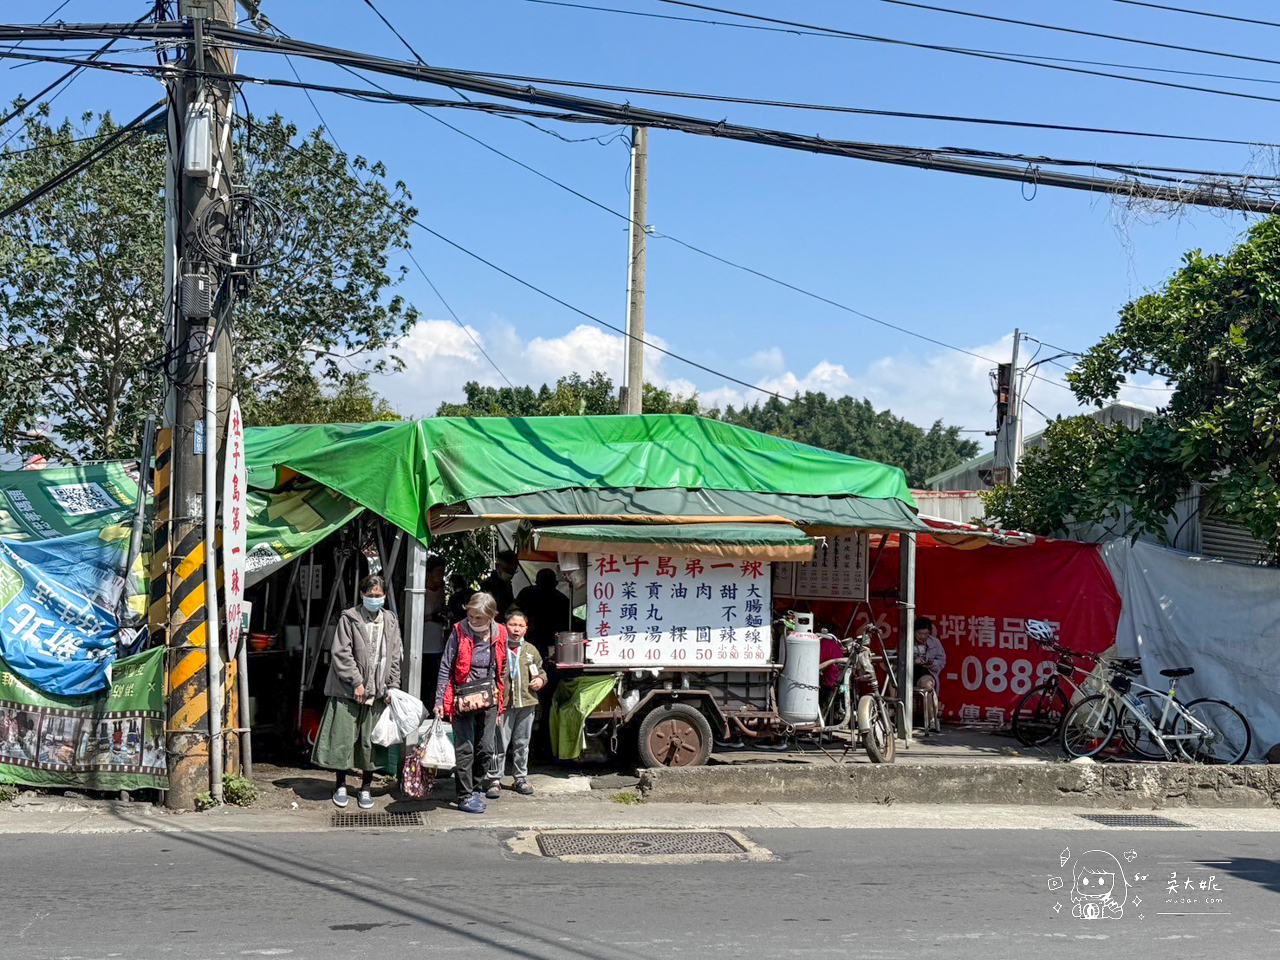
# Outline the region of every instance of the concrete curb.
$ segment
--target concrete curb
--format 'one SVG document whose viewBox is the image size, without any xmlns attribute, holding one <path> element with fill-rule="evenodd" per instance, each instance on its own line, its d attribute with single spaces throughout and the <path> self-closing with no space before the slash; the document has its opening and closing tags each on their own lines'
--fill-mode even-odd
<svg viewBox="0 0 1280 960">
<path fill-rule="evenodd" d="M 639 788 L 645 799 L 657 802 L 696 802 L 709 803 L 778 802 L 1022 804 L 1100 808 L 1204 807 L 1261 808 L 1280 805 L 1280 766 L 1263 765 L 1223 767 L 1171 764 L 1046 763 L 1042 764 L 900 764 L 878 765 L 860 763 L 841 766 L 739 765 L 643 770 Z"/>
</svg>

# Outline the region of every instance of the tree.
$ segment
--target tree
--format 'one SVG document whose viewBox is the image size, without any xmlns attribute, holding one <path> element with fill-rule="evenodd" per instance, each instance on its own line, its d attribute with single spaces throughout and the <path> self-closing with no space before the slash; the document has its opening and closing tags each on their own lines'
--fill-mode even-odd
<svg viewBox="0 0 1280 960">
<path fill-rule="evenodd" d="M 585 379 L 576 373 L 560 378 L 553 388 L 545 384 L 536 390 L 531 387 L 485 387 L 474 381 L 464 384 L 465 401 L 460 404 L 442 403 L 437 410 L 436 416 L 472 417 L 481 416 L 506 416 L 517 417 L 540 416 L 607 415 L 617 414 L 619 409 L 618 395 L 611 377 L 596 370 Z M 680 396 L 646 383 L 644 387 L 644 409 L 646 413 L 700 413 L 697 398 Z"/>
<path fill-rule="evenodd" d="M 820 392 L 804 392 L 788 403 L 773 397 L 761 403 L 739 409 L 727 408 L 721 416 L 725 421 L 785 438 L 902 468 L 910 485 L 919 486 L 930 476 L 962 462 L 977 453 L 977 443 L 960 438 L 959 428 L 944 426 L 940 420 L 925 430 L 887 411 L 876 411 L 869 401 L 845 397 L 833 399 Z"/>
<path fill-rule="evenodd" d="M 1126 377 L 1142 372 L 1164 377 L 1176 386 L 1168 405 L 1134 431 L 1118 428 L 1099 433 L 1059 430 L 1044 451 L 1027 459 L 1075 466 L 1089 488 L 1071 507 L 1077 519 L 1098 522 L 1118 515 L 1120 506 L 1132 512 L 1129 532 L 1161 533 L 1179 498 L 1195 483 L 1212 485 L 1212 497 L 1224 514 L 1270 547 L 1273 554 L 1280 551 L 1280 278 L 1280 220 L 1272 217 L 1251 227 L 1246 239 L 1224 255 L 1186 254 L 1182 267 L 1158 290 L 1123 307 L 1117 328 L 1088 350 L 1069 379 L 1078 398 L 1100 405 L 1115 396 Z M 1028 473 L 1025 464 L 1016 489 L 998 492 L 990 515 L 1052 520 L 1062 484 L 1040 469 Z"/>
<path fill-rule="evenodd" d="M 310 376 L 293 380 L 268 397 L 254 397 L 243 407 L 247 426 L 264 426 L 296 424 L 355 423 L 402 420 L 388 401 L 369 385 L 369 374 L 362 372 L 342 374 L 336 389 L 326 390 L 318 377 Z"/>
<path fill-rule="evenodd" d="M 0 446 L 9 451 L 71 460 L 136 455 L 138 429 L 148 413 L 158 412 L 165 389 L 163 345 L 163 137 L 142 136 L 0 223 L 0 345 L 6 360 L 0 373 Z M 386 185 L 384 167 L 359 157 L 349 160 L 316 131 L 297 142 L 297 129 L 276 115 L 237 130 L 238 182 L 279 205 L 291 219 L 292 254 L 280 265 L 262 270 L 234 310 L 238 391 L 245 404 L 282 399 L 311 382 L 340 390 L 353 365 L 367 373 L 395 366 L 380 354 L 416 320 L 417 310 L 390 291 L 405 275 L 388 267 L 390 252 L 409 247 L 405 218 L 416 214 L 404 184 Z M 118 129 L 109 114 L 50 125 L 47 107 L 37 107 L 13 149 L 0 154 L 0 203 L 20 198 L 93 148 L 96 137 Z"/>
</svg>

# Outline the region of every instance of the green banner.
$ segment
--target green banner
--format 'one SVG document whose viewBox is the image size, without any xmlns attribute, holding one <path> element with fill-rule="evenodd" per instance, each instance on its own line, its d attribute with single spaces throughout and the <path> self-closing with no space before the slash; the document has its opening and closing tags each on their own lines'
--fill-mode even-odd
<svg viewBox="0 0 1280 960">
<path fill-rule="evenodd" d="M 322 540 L 359 514 L 364 508 L 353 501 L 309 480 L 298 478 L 273 491 L 250 490 L 246 499 L 249 515 L 247 564 L 249 585 L 256 583 Z"/>
<path fill-rule="evenodd" d="M 79 697 L 54 697 L 27 685 L 0 659 L 0 781 L 40 787 L 67 787 L 108 791 L 168 788 L 165 747 L 164 648 L 157 648 L 115 662 L 110 691 Z"/>
<path fill-rule="evenodd" d="M 127 471 L 124 463 L 111 462 L 81 466 L 5 472 L 0 487 L 0 537 L 23 540 L 56 538 L 117 525 L 129 526 L 136 506 L 138 489 L 136 477 Z"/>
</svg>

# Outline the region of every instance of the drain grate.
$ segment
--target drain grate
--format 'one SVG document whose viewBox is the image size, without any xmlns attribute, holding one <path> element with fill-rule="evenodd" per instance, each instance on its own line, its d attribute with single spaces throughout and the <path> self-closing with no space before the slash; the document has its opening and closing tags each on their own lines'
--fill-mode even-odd
<svg viewBox="0 0 1280 960">
<path fill-rule="evenodd" d="M 540 833 L 537 837 L 538 846 L 544 856 L 555 858 L 569 856 L 704 856 L 712 855 L 741 856 L 749 851 L 731 835 L 721 832 L 665 831 L 644 832 L 599 833 Z"/>
<path fill-rule="evenodd" d="M 422 814 L 418 812 L 334 812 L 332 816 L 331 826 L 342 828 L 399 827 L 423 826 Z"/>
<path fill-rule="evenodd" d="M 1133 828 L 1189 828 L 1189 825 L 1156 815 L 1081 814 L 1081 818 L 1103 826 Z"/>
</svg>

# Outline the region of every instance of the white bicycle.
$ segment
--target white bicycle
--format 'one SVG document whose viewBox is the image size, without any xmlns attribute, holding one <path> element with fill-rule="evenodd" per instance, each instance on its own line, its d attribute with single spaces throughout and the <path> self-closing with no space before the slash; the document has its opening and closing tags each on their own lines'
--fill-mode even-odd
<svg viewBox="0 0 1280 960">
<path fill-rule="evenodd" d="M 1110 747 L 1118 731 L 1125 747 L 1144 758 L 1155 760 L 1182 759 L 1192 763 L 1237 764 L 1247 755 L 1251 742 L 1251 729 L 1244 715 L 1232 705 L 1217 698 L 1202 698 L 1183 704 L 1176 700 L 1177 680 L 1195 673 L 1191 667 L 1160 670 L 1161 675 L 1171 679 L 1167 693 L 1145 686 L 1132 678 L 1141 674 L 1139 658 L 1104 661 L 1111 674 L 1102 692 L 1081 699 L 1064 715 L 1061 733 L 1062 748 L 1072 757 L 1094 757 Z"/>
</svg>

